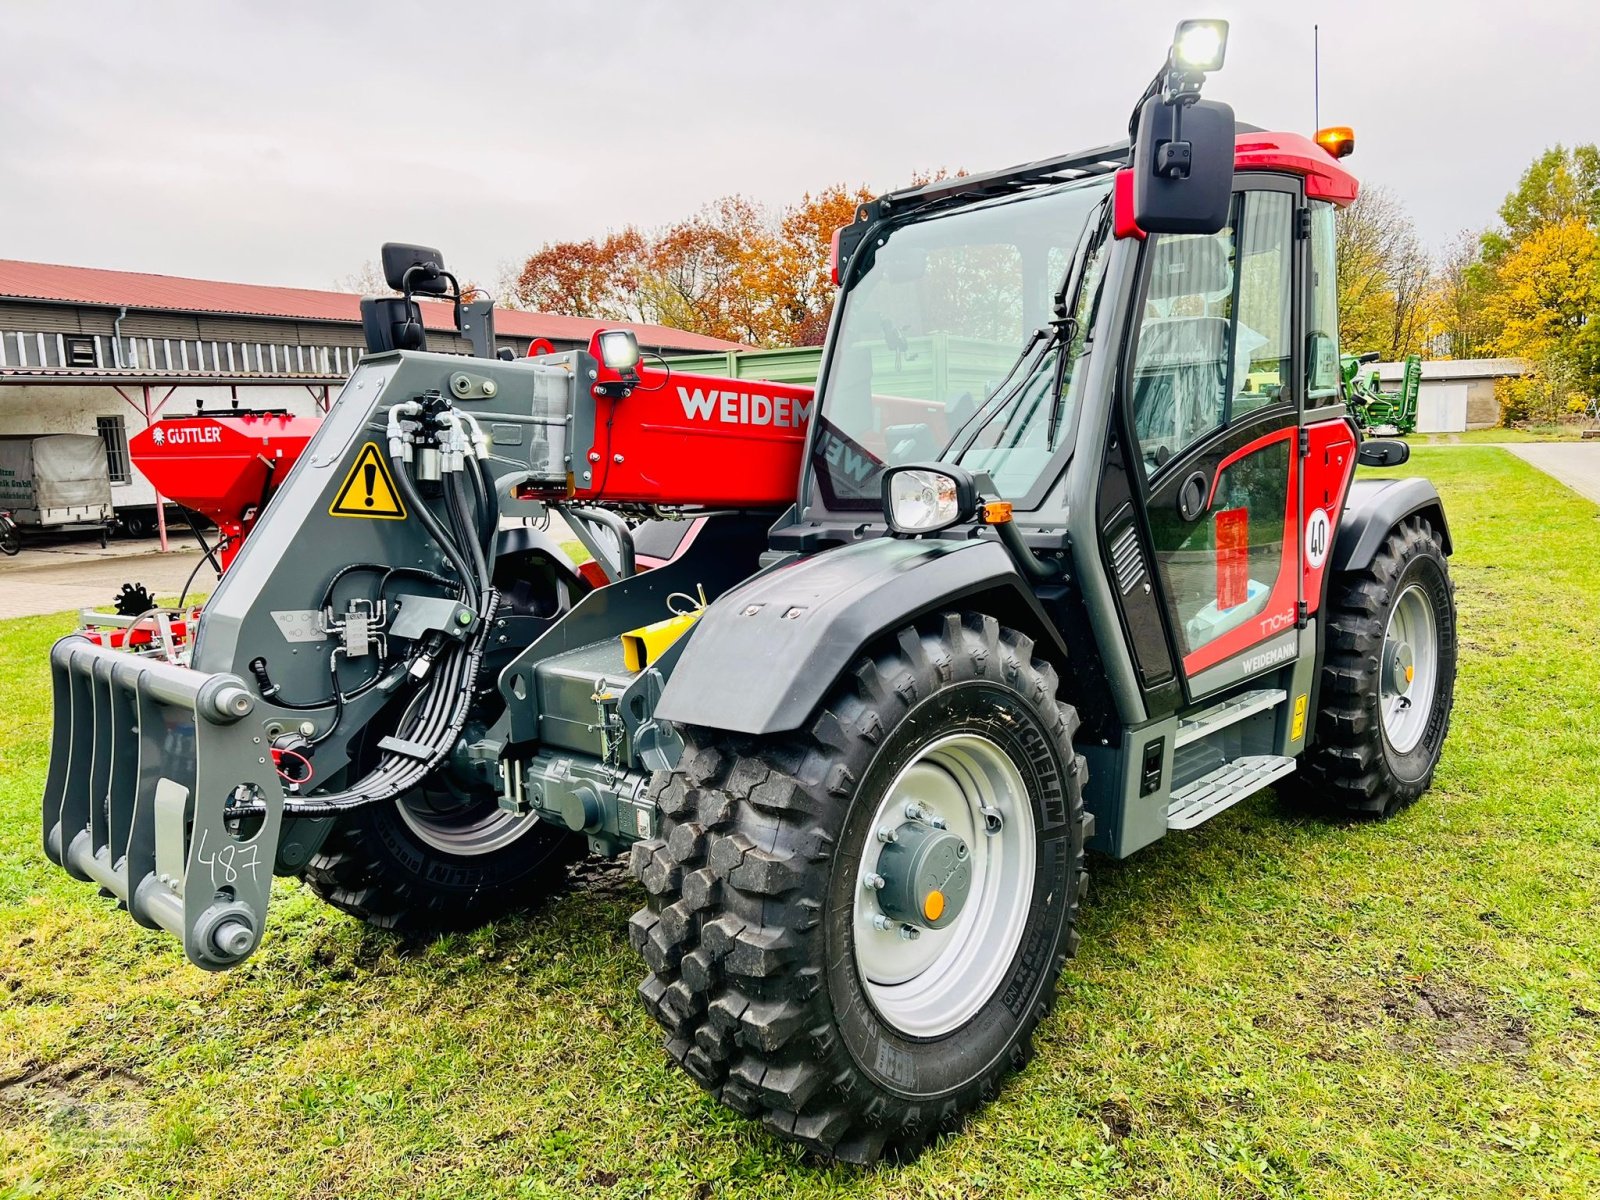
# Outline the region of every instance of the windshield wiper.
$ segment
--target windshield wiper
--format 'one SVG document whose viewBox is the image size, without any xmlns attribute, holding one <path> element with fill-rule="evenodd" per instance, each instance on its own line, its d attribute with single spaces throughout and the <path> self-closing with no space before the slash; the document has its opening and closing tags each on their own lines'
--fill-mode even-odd
<svg viewBox="0 0 1600 1200">
<path fill-rule="evenodd" d="M 1077 319 L 1068 314 L 1069 295 L 1075 300 L 1091 248 L 1099 239 L 1109 202 L 1109 198 L 1101 200 L 1095 215 L 1086 226 L 1078 248 L 1069 262 L 1053 299 L 1053 316 L 1047 326 L 1035 329 L 991 396 L 955 430 L 935 457 L 942 461 L 974 424 L 997 414 L 1032 377 L 1052 348 L 1058 345 L 1068 345 L 1077 334 Z M 1064 354 L 1058 360 L 1055 377 L 1058 393 L 1053 401 L 1046 445 L 1053 445 L 1062 407 L 1059 389 L 1062 383 L 1064 358 Z M 983 430 L 981 424 L 962 443 L 951 461 L 959 462 Z M 1007 386 L 1030 356 L 1036 361 L 1016 385 L 1007 390 Z"/>
</svg>

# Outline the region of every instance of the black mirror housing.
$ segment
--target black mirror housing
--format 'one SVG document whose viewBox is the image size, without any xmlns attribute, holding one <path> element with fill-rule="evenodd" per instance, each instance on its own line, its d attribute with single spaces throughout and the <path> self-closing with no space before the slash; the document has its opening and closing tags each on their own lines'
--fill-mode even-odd
<svg viewBox="0 0 1600 1200">
<path fill-rule="evenodd" d="M 450 295 L 450 282 L 444 268 L 442 255 L 437 249 L 402 243 L 385 243 L 381 250 L 381 264 L 385 280 L 390 287 L 397 291 L 442 296 Z"/>
<path fill-rule="evenodd" d="M 1403 441 L 1391 439 L 1369 439 L 1361 442 L 1358 448 L 1358 463 L 1363 466 L 1376 467 L 1400 466 L 1409 460 L 1410 445 Z"/>
<path fill-rule="evenodd" d="M 1215 234 L 1227 224 L 1233 182 L 1235 146 L 1235 121 L 1232 106 L 1216 101 L 1198 100 L 1185 104 L 1167 104 L 1159 94 L 1147 99 L 1140 105 L 1132 165 L 1135 220 L 1140 229 L 1152 233 Z"/>
<path fill-rule="evenodd" d="M 374 354 L 397 350 L 426 350 L 427 344 L 420 309 L 416 302 L 404 297 L 368 297 L 359 302 L 367 354 Z"/>
</svg>

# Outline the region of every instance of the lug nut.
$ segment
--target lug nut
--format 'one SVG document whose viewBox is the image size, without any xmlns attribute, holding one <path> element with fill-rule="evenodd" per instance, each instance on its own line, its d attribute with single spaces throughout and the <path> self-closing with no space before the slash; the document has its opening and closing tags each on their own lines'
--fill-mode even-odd
<svg viewBox="0 0 1600 1200">
<path fill-rule="evenodd" d="M 908 923 L 900 925 L 899 936 L 904 940 L 913 941 L 921 936 L 921 930 L 915 926 Z"/>
<path fill-rule="evenodd" d="M 885 885 L 886 881 L 883 876 L 875 873 L 870 873 L 863 878 L 863 886 L 870 890 L 881 890 Z"/>
<path fill-rule="evenodd" d="M 887 931 L 894 927 L 894 922 L 888 917 L 881 913 L 872 915 L 872 923 L 875 928 L 882 931 Z"/>
<path fill-rule="evenodd" d="M 881 843 L 892 843 L 898 841 L 898 833 L 894 828 L 886 826 L 878 828 L 876 836 Z"/>
</svg>

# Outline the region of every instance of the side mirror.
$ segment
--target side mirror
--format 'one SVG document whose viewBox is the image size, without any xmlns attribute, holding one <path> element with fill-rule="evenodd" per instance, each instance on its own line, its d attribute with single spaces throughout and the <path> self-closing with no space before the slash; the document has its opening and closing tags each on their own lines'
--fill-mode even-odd
<svg viewBox="0 0 1600 1200">
<path fill-rule="evenodd" d="M 418 293 L 428 295 L 449 296 L 454 281 L 444 267 L 441 253 L 437 249 L 402 243 L 385 243 L 381 250 L 381 263 L 385 280 L 390 287 L 405 294 Z"/>
<path fill-rule="evenodd" d="M 1370 439 L 1360 443 L 1358 450 L 1358 463 L 1363 466 L 1376 467 L 1400 466 L 1409 460 L 1410 445 L 1403 441 L 1386 439 Z"/>
<path fill-rule="evenodd" d="M 1139 108 L 1132 167 L 1135 222 L 1146 233 L 1215 234 L 1227 224 L 1233 184 L 1235 145 L 1235 121 L 1232 107 L 1219 101 L 1195 100 L 1189 103 L 1169 103 L 1159 94 L 1144 99 Z"/>
</svg>

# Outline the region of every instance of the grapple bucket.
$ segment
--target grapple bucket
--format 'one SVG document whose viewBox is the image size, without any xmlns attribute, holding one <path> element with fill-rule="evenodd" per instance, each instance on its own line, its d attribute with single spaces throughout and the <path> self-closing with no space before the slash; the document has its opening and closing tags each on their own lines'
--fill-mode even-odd
<svg viewBox="0 0 1600 1200">
<path fill-rule="evenodd" d="M 190 962 L 214 971 L 236 964 L 255 950 L 263 927 L 283 806 L 282 790 L 258 721 L 249 720 L 259 701 L 238 677 L 225 673 L 210 674 L 159 660 L 105 649 L 76 634 L 57 641 L 50 654 L 54 695 L 53 741 L 43 811 L 45 853 L 72 876 L 96 883 L 125 904 L 135 922 L 165 930 L 181 939 Z M 243 802 L 251 815 L 229 814 Z"/>
</svg>

